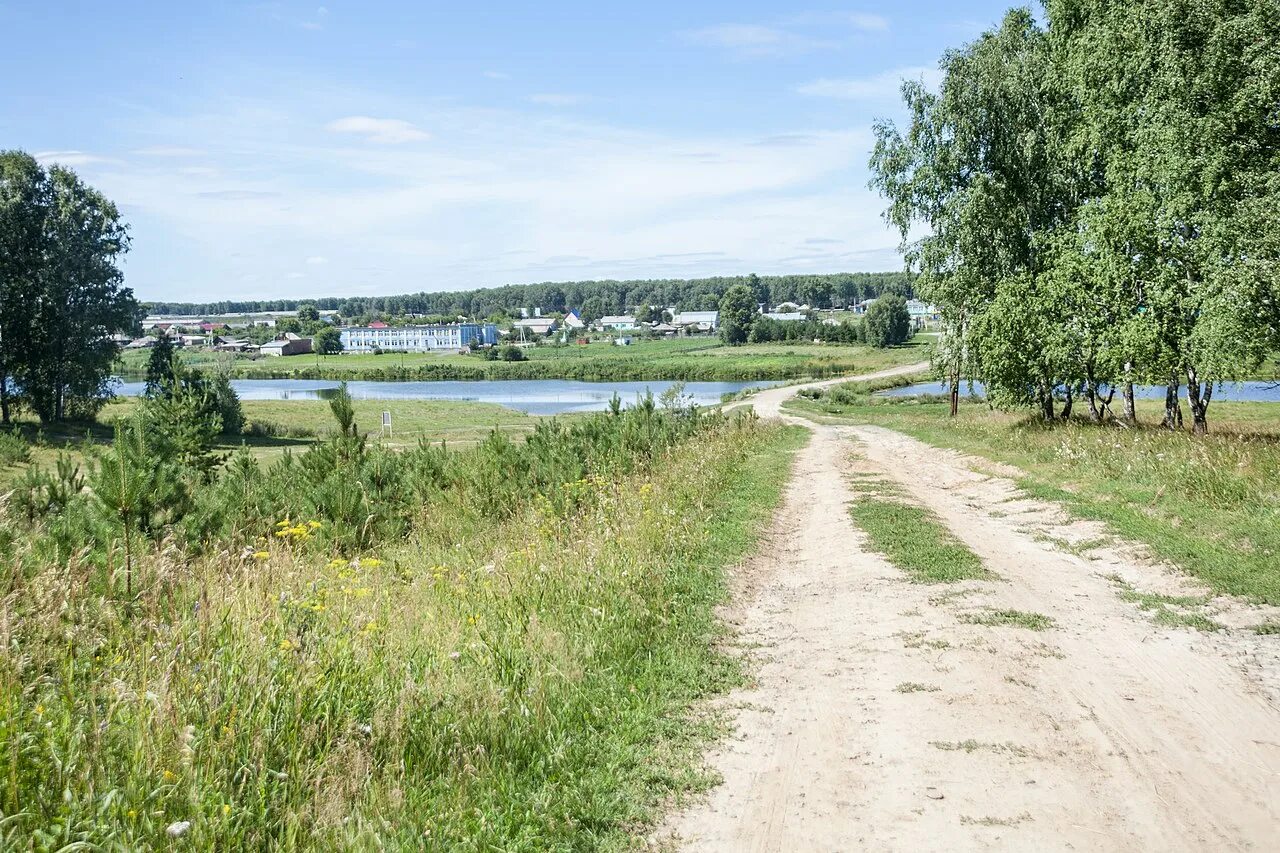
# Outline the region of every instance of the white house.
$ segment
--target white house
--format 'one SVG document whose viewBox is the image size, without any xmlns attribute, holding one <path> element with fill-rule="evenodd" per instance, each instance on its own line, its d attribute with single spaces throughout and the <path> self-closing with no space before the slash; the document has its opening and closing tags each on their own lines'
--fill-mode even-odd
<svg viewBox="0 0 1280 853">
<path fill-rule="evenodd" d="M 914 319 L 934 319 L 938 318 L 939 314 L 937 307 L 917 299 L 908 299 L 906 304 L 909 315 Z"/>
<path fill-rule="evenodd" d="M 367 327 L 347 327 L 339 330 L 344 352 L 368 352 L 375 349 L 416 352 L 448 350 L 458 350 L 468 347 L 496 344 L 498 336 L 495 324 L 446 324 L 403 326 L 388 326 L 378 322 Z"/>
<path fill-rule="evenodd" d="M 518 333 L 522 331 L 526 334 L 539 335 L 544 336 L 556 330 L 558 324 L 555 319 L 533 318 L 517 320 L 513 324 L 513 329 Z"/>
<path fill-rule="evenodd" d="M 699 331 L 713 331 L 718 328 L 718 311 L 686 311 L 675 314 L 671 324 L 678 328 L 688 328 L 692 327 Z"/>
<path fill-rule="evenodd" d="M 635 317 L 630 315 L 607 315 L 600 318 L 597 322 L 598 327 L 603 330 L 608 330 L 610 329 L 623 331 L 630 330 L 634 330 L 637 326 Z"/>
<path fill-rule="evenodd" d="M 802 321 L 806 319 L 806 314 L 797 311 L 795 312 L 769 312 L 762 315 L 770 319 L 781 322 L 789 322 Z"/>
<path fill-rule="evenodd" d="M 571 311 L 566 314 L 563 320 L 563 326 L 570 331 L 576 331 L 585 328 L 586 324 L 581 319 L 576 312 Z"/>
</svg>

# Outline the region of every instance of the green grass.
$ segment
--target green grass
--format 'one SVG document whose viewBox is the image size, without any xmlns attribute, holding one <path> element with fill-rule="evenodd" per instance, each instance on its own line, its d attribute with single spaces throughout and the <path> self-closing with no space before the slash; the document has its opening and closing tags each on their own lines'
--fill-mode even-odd
<svg viewBox="0 0 1280 853">
<path fill-rule="evenodd" d="M 1202 614 L 1188 609 L 1202 607 L 1209 602 L 1208 596 L 1175 596 L 1149 592 L 1142 592 L 1137 590 L 1117 575 L 1112 575 L 1107 578 L 1118 586 L 1120 599 L 1137 605 L 1139 609 L 1150 614 L 1156 623 L 1172 627 L 1188 627 L 1202 631 L 1213 631 L 1223 627 Z"/>
<path fill-rule="evenodd" d="M 854 522 L 867 536 L 872 549 L 882 554 L 896 567 L 907 574 L 912 581 L 922 583 L 950 583 L 965 580 L 989 580 L 997 577 L 984 567 L 978 557 L 950 533 L 936 516 L 926 509 L 896 500 L 874 497 L 864 493 L 856 499 L 850 510 Z"/>
<path fill-rule="evenodd" d="M 961 614 L 958 617 L 961 622 L 990 627 L 1016 627 L 1036 631 L 1044 631 L 1057 626 L 1054 619 L 1043 614 L 1009 609 L 985 609 Z"/>
<path fill-rule="evenodd" d="M 13 641 L 23 652 L 0 661 L 0 847 L 7 849 L 171 849 L 165 827 L 190 820 L 181 844 L 196 849 L 624 849 L 633 847 L 669 799 L 707 786 L 699 751 L 719 727 L 700 710 L 703 698 L 740 683 L 740 662 L 720 651 L 724 630 L 713 609 L 726 596 L 725 568 L 749 552 L 779 499 L 795 452 L 807 438 L 805 430 L 743 420 L 711 426 L 672 450 L 681 463 L 628 473 L 612 471 L 567 485 L 581 509 L 560 514 L 547 500 L 515 504 L 510 517 L 478 516 L 445 495 L 422 509 L 413 528 L 354 563 L 316 542 L 273 537 L 274 518 L 261 518 L 261 551 L 251 557 L 216 549 L 188 556 L 169 544 L 137 557 L 138 577 L 152 579 L 131 602 L 118 601 L 86 585 L 84 564 L 49 562 L 0 604 Z"/>
<path fill-rule="evenodd" d="M 280 358 L 235 357 L 230 363 L 235 376 L 250 378 L 365 379 L 407 380 L 490 379 L 572 379 L 594 381 L 680 380 L 687 381 L 776 380 L 866 372 L 920 361 L 927 357 L 928 338 L 920 338 L 900 347 L 877 349 L 860 345 L 779 342 L 728 347 L 715 337 L 695 337 L 637 340 L 630 346 L 615 346 L 610 339 L 594 341 L 588 345 L 542 345 L 525 349 L 529 359 L 522 362 L 486 361 L 478 356 L 449 353 L 351 353 L 329 356 L 309 355 Z M 145 357 L 127 352 L 120 368 L 133 374 L 145 369 Z M 182 355 L 198 365 L 216 361 L 208 353 L 193 350 Z"/>
<path fill-rule="evenodd" d="M 789 401 L 788 409 L 827 421 L 877 424 L 900 431 L 926 442 L 1015 466 L 1025 472 L 1016 482 L 1031 496 L 1057 502 L 1077 516 L 1104 522 L 1112 534 L 1145 544 L 1154 555 L 1187 570 L 1217 592 L 1239 595 L 1258 602 L 1280 604 L 1280 404 L 1212 403 L 1209 435 L 1201 438 L 1157 429 L 1158 409 L 1151 401 L 1139 401 L 1140 428 L 1099 427 L 1080 421 L 1044 425 L 1025 415 L 994 412 L 981 403 L 962 403 L 959 417 L 949 419 L 945 402 L 936 399 L 877 398 L 864 394 L 842 392 Z"/>
<path fill-rule="evenodd" d="M 495 429 L 516 438 L 529 434 L 542 418 L 490 403 L 422 400 L 355 400 L 356 423 L 361 432 L 369 435 L 374 442 L 397 448 L 415 446 L 419 441 L 442 442 L 455 449 L 472 447 Z M 252 434 L 221 437 L 215 449 L 226 454 L 245 447 L 260 461 L 268 462 L 288 451 L 297 452 L 332 434 L 333 419 L 326 400 L 288 400 L 284 401 L 243 401 L 241 405 Z M 129 415 L 139 403 L 135 398 L 118 398 L 104 408 L 95 423 L 51 425 L 43 428 L 29 419 L 18 424 L 15 433 L 0 432 L 0 484 L 20 476 L 30 463 L 49 468 L 60 453 L 84 461 L 84 443 L 103 445 L 112 441 L 112 422 Z M 381 434 L 381 412 L 392 412 L 392 432 L 388 437 Z M 582 415 L 560 415 L 559 420 L 574 420 Z"/>
</svg>

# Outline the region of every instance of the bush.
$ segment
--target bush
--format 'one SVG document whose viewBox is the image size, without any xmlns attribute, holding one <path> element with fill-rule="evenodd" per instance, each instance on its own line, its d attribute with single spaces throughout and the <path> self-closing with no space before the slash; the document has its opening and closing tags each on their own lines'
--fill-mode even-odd
<svg viewBox="0 0 1280 853">
<path fill-rule="evenodd" d="M 526 360 L 527 358 L 523 348 L 512 345 L 505 345 L 500 348 L 499 356 L 502 361 L 511 362 L 521 362 Z"/>
<path fill-rule="evenodd" d="M 30 462 L 30 446 L 20 432 L 13 430 L 11 431 L 0 431 L 0 465 L 11 465 Z"/>
</svg>

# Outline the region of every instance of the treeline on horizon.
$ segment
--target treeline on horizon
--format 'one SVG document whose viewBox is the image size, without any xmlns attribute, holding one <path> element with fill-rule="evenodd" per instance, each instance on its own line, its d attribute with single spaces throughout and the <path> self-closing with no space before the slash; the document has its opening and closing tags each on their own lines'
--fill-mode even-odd
<svg viewBox="0 0 1280 853">
<path fill-rule="evenodd" d="M 818 308 L 842 307 L 889 292 L 912 297 L 915 274 L 901 271 L 769 276 L 745 275 L 690 279 L 592 280 L 569 282 L 549 282 L 463 290 L 415 293 L 376 297 L 334 297 L 194 303 L 151 301 L 144 304 L 152 314 L 181 315 L 225 314 L 296 310 L 300 305 L 311 304 L 322 310 L 335 310 L 344 318 L 414 314 L 462 315 L 470 317 L 519 316 L 521 311 L 536 308 L 557 313 L 576 308 L 598 316 L 624 313 L 638 305 L 676 306 L 679 310 L 716 310 L 726 290 L 738 284 L 750 287 L 757 302 L 774 306 L 788 301 Z"/>
</svg>

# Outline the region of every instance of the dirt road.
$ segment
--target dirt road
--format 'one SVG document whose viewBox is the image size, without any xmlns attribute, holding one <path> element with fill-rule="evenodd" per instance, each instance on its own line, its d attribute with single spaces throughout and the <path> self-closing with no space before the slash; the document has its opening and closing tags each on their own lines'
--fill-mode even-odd
<svg viewBox="0 0 1280 853">
<path fill-rule="evenodd" d="M 1187 581 L 1136 556 L 1126 545 L 1094 545 L 1101 531 L 1067 520 L 1055 508 L 1021 496 L 1008 478 L 975 470 L 975 462 L 885 429 L 824 425 L 801 453 L 762 551 L 738 571 L 730 619 L 757 662 L 755 684 L 728 697 L 735 733 L 708 758 L 725 779 L 705 801 L 672 818 L 664 834 L 688 850 L 736 851 L 897 850 L 1263 850 L 1280 848 L 1280 711 L 1273 702 L 1280 676 L 1273 640 L 1163 627 L 1118 594 L 1117 577 L 1139 590 L 1186 591 Z M 914 584 L 866 547 L 848 512 L 851 473 L 874 473 L 897 482 L 911 499 L 930 508 L 1000 579 L 943 585 Z M 965 623 L 960 616 L 986 607 L 1036 612 L 1056 621 L 1049 631 Z M 762 392 L 752 399 L 762 414 L 776 414 L 792 388 Z"/>
</svg>

